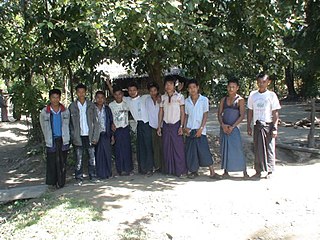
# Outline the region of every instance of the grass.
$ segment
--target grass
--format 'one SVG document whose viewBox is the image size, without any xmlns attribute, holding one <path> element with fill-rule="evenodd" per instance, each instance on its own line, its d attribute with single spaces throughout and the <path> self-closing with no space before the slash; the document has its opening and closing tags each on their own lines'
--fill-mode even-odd
<svg viewBox="0 0 320 240">
<path fill-rule="evenodd" d="M 145 231 L 143 229 L 141 225 L 137 225 L 129 228 L 126 228 L 122 234 L 120 235 L 120 239 L 123 240 L 142 240 L 147 239 L 147 235 Z"/>
<path fill-rule="evenodd" d="M 39 232 L 42 234 L 48 234 L 50 235 L 49 239 L 53 239 L 60 238 L 72 233 L 77 228 L 81 228 L 82 225 L 93 222 L 101 221 L 102 219 L 100 210 L 94 207 L 87 201 L 82 199 L 68 198 L 61 196 L 56 198 L 52 195 L 48 194 L 37 200 L 32 200 L 16 201 L 8 204 L 0 205 L 0 236 L 3 236 L 3 239 L 29 239 L 28 234 L 35 234 L 34 231 Z"/>
</svg>

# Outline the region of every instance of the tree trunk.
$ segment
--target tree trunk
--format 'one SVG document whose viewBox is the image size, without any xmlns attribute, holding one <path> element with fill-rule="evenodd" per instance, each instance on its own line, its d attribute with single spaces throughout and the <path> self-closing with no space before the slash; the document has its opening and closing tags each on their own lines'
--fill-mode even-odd
<svg viewBox="0 0 320 240">
<path fill-rule="evenodd" d="M 290 100 L 295 100 L 297 98 L 297 94 L 294 87 L 294 81 L 293 68 L 293 64 L 291 63 L 289 63 L 287 67 L 285 69 L 285 81 L 288 91 L 287 99 Z"/>
<path fill-rule="evenodd" d="M 30 114 L 32 126 L 32 128 L 29 133 L 30 137 L 29 141 L 36 143 L 40 143 L 42 140 L 42 135 L 39 117 L 40 113 L 40 107 L 38 103 L 39 99 L 37 98 L 41 97 L 40 93 L 38 96 L 37 91 L 38 91 L 35 86 L 32 86 L 32 82 L 33 74 L 32 70 L 28 70 L 30 72 L 25 75 L 25 83 L 26 89 L 30 88 L 28 89 L 33 92 L 32 100 L 31 98 L 25 99 L 27 103 L 26 107 Z M 36 89 L 34 93 L 31 89 Z"/>
<path fill-rule="evenodd" d="M 70 63 L 71 62 L 67 61 L 67 68 L 69 77 L 70 91 L 71 102 L 74 101 L 73 88 L 73 75 Z"/>
<path fill-rule="evenodd" d="M 68 100 L 68 94 L 69 96 L 68 91 L 68 87 L 69 83 L 68 79 L 64 74 L 64 90 L 65 96 L 64 105 L 67 106 Z"/>
<path fill-rule="evenodd" d="M 310 131 L 308 137 L 308 147 L 313 148 L 315 145 L 315 137 L 314 139 L 315 131 L 315 111 L 316 113 L 315 104 L 315 99 L 314 97 L 311 101 L 311 111 L 310 118 L 311 124 Z"/>
<path fill-rule="evenodd" d="M 154 64 L 150 66 L 149 72 L 149 76 L 151 80 L 159 84 L 160 93 L 163 94 L 164 92 L 164 85 L 162 73 L 162 68 L 161 64 L 159 60 L 157 60 Z"/>
</svg>

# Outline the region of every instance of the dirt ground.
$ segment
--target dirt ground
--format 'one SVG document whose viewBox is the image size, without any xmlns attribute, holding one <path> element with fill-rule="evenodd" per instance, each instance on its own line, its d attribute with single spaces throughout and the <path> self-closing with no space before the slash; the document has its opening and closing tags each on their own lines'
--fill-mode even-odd
<svg viewBox="0 0 320 240">
<path fill-rule="evenodd" d="M 250 180 L 242 180 L 241 173 L 233 173 L 231 179 L 216 181 L 209 179 L 207 169 L 201 169 L 201 175 L 195 179 L 182 179 L 158 174 L 148 177 L 138 175 L 114 178 L 97 184 L 92 184 L 86 181 L 82 187 L 72 185 L 74 181 L 71 175 L 65 188 L 53 192 L 54 196 L 59 197 L 63 196 L 72 198 L 85 199 L 100 211 L 101 219 L 97 221 L 91 221 L 78 225 L 61 238 L 54 233 L 48 234 L 49 230 L 40 225 L 27 227 L 18 233 L 17 237 L 24 239 L 70 239 L 74 237 L 81 239 L 208 239 L 298 239 L 320 239 L 320 190 L 319 186 L 320 178 L 320 157 L 309 154 L 295 153 L 278 149 L 277 169 L 272 179 L 256 181 Z M 26 158 L 25 153 L 27 126 L 21 123 L 1 123 L 0 134 L 0 189 L 29 184 L 43 184 L 45 172 L 42 156 L 37 155 L 33 156 L 31 151 Z M 309 130 L 279 127 L 279 142 L 304 145 Z M 309 112 L 305 111 L 308 107 L 302 104 L 284 105 L 280 116 L 283 121 L 295 121 L 309 116 Z M 241 127 L 246 155 L 248 159 L 248 175 L 254 174 L 250 160 L 252 160 L 252 140 L 245 133 L 245 122 Z M 212 111 L 209 118 L 208 129 L 211 136 L 217 136 L 219 131 L 216 118 Z M 316 130 L 317 137 L 319 137 L 319 129 Z M 215 168 L 220 169 L 218 163 Z"/>
</svg>

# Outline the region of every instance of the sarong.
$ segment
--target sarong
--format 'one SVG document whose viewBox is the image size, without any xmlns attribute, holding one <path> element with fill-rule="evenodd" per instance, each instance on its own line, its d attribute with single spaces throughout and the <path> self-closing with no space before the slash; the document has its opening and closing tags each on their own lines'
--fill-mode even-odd
<svg viewBox="0 0 320 240">
<path fill-rule="evenodd" d="M 130 173 L 133 171 L 132 152 L 131 144 L 130 129 L 128 125 L 127 127 L 123 128 L 117 128 L 114 134 L 115 140 L 115 161 L 117 173 L 120 175 L 124 172 L 126 173 Z"/>
<path fill-rule="evenodd" d="M 195 137 L 197 130 L 191 130 L 190 135 L 191 136 L 186 137 L 186 157 L 187 167 L 189 171 L 193 173 L 198 171 L 199 167 L 207 167 L 212 165 L 213 161 L 208 142 L 207 137 L 206 135 L 201 135 L 201 137 Z"/>
<path fill-rule="evenodd" d="M 68 151 L 62 151 L 62 138 L 57 138 L 53 141 L 55 141 L 55 152 L 51 152 L 47 151 L 47 158 L 46 179 L 46 184 L 49 185 L 54 185 L 58 187 L 59 188 L 63 187 L 65 185 L 66 177 L 66 167 L 67 155 Z"/>
<path fill-rule="evenodd" d="M 235 128 L 234 128 L 232 132 L 228 135 L 224 133 L 222 128 L 220 128 L 220 142 L 221 164 L 221 169 L 224 169 L 229 172 L 241 171 L 245 171 L 246 169 L 246 162 L 243 151 L 242 141 L 239 128 L 237 127 Z"/>
<path fill-rule="evenodd" d="M 263 171 L 269 172 L 273 172 L 274 171 L 275 163 L 275 138 L 272 138 L 272 134 L 273 124 L 271 123 L 265 123 L 258 120 L 257 120 L 255 125 L 254 126 L 254 150 L 255 156 L 254 167 L 257 173 L 259 173 Z"/>
<path fill-rule="evenodd" d="M 183 140 L 183 136 L 178 135 L 178 131 L 180 126 L 180 121 L 176 122 L 178 123 L 172 124 L 168 124 L 164 122 L 163 125 L 163 134 L 162 138 L 163 144 L 164 160 L 166 172 L 167 174 L 171 174 L 175 175 L 180 176 L 187 173 L 187 170 L 185 156 L 185 152 Z"/>
<path fill-rule="evenodd" d="M 148 123 L 144 123 L 143 121 L 138 121 L 137 130 L 137 157 L 139 173 L 145 174 L 145 173 L 153 171 L 154 160 L 153 157 L 152 139 L 152 135 L 151 128 Z"/>
<path fill-rule="evenodd" d="M 152 127 L 152 140 L 153 148 L 154 164 L 154 168 L 157 170 L 164 171 L 163 165 L 164 167 L 163 158 L 162 139 L 161 136 L 158 136 L 157 131 L 157 129 L 153 129 Z"/>
<path fill-rule="evenodd" d="M 105 132 L 101 132 L 100 135 L 99 141 L 95 148 L 96 169 L 96 174 L 98 178 L 102 179 L 106 179 L 112 176 L 112 164 L 111 159 L 112 161 L 111 141 L 111 137 Z"/>
</svg>

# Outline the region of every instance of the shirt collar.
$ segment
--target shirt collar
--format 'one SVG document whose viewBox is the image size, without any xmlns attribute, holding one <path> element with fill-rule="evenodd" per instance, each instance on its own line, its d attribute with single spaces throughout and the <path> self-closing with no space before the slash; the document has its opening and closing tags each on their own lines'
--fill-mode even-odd
<svg viewBox="0 0 320 240">
<path fill-rule="evenodd" d="M 87 101 L 85 100 L 84 104 L 82 105 L 80 101 L 78 99 L 77 101 L 77 105 L 83 107 L 85 107 L 87 105 Z"/>
<path fill-rule="evenodd" d="M 101 111 L 98 106 L 96 104 L 97 111 L 99 111 L 100 112 L 105 109 L 105 104 L 104 104 L 101 109 Z"/>
<path fill-rule="evenodd" d="M 55 114 L 59 114 L 61 111 L 61 107 L 59 105 L 59 109 L 58 112 L 55 112 L 53 108 L 50 106 L 50 111 Z"/>
<path fill-rule="evenodd" d="M 194 102 L 192 100 L 190 95 L 187 99 L 188 102 L 189 100 L 192 104 Z M 201 96 L 203 95 L 199 94 L 199 99 L 198 97 L 197 102 L 203 97 Z"/>
<path fill-rule="evenodd" d="M 176 91 L 175 91 L 172 96 L 177 95 L 178 95 L 180 94 Z M 166 91 L 165 95 L 169 97 L 168 93 Z"/>
<path fill-rule="evenodd" d="M 59 113 L 60 111 L 63 112 L 65 111 L 65 109 L 64 105 L 60 103 Z M 46 108 L 46 112 L 49 113 L 51 112 L 51 104 L 48 104 Z"/>
</svg>

